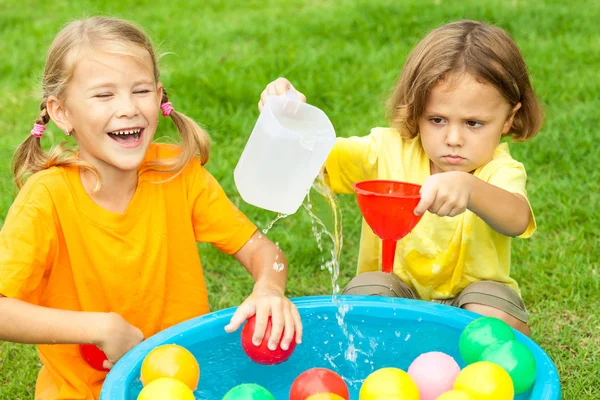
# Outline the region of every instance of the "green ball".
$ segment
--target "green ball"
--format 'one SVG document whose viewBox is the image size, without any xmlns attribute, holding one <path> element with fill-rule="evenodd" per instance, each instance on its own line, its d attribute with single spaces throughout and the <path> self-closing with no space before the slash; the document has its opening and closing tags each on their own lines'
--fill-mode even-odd
<svg viewBox="0 0 600 400">
<path fill-rule="evenodd" d="M 242 384 L 235 387 L 225 394 L 222 400 L 275 400 L 275 397 L 267 390 L 261 386 L 254 384 Z"/>
<path fill-rule="evenodd" d="M 499 341 L 492 344 L 486 348 L 481 357 L 481 361 L 488 361 L 497 364 L 508 372 L 513 382 L 515 393 L 516 395 L 526 392 L 531 387 L 535 380 L 536 376 L 536 364 L 535 357 L 525 345 L 519 342 L 513 340 L 511 341 Z"/>
<path fill-rule="evenodd" d="M 482 353 L 491 344 L 501 340 L 515 340 L 515 335 L 513 329 L 506 323 L 496 318 L 490 317 L 483 317 L 473 321 L 466 326 L 460 336 L 459 343 L 459 351 L 466 365 L 479 361 Z"/>
</svg>

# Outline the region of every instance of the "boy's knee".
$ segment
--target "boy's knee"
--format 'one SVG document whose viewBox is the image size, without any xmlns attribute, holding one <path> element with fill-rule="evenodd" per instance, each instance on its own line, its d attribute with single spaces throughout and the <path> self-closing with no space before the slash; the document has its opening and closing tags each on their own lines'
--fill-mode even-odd
<svg viewBox="0 0 600 400">
<path fill-rule="evenodd" d="M 350 281 L 348 285 L 344 289 L 342 293 L 344 295 L 382 296 L 415 299 L 414 292 L 399 278 L 393 274 L 376 271 L 377 272 L 366 272 L 358 275 Z"/>
<path fill-rule="evenodd" d="M 454 301 L 453 305 L 485 316 L 494 317 L 502 320 L 511 326 L 529 336 L 528 319 L 528 313 L 524 304 L 518 293 L 508 286 L 498 282 L 488 281 L 480 281 L 467 286 Z"/>
</svg>

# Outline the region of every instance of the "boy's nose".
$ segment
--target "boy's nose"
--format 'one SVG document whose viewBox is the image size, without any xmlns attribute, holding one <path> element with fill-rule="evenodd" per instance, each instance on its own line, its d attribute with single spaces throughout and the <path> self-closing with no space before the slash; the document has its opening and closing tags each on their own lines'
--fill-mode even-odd
<svg viewBox="0 0 600 400">
<path fill-rule="evenodd" d="M 448 129 L 446 137 L 446 144 L 449 146 L 455 147 L 459 147 L 463 145 L 464 143 L 464 137 L 463 135 L 460 127 L 450 125 Z"/>
</svg>

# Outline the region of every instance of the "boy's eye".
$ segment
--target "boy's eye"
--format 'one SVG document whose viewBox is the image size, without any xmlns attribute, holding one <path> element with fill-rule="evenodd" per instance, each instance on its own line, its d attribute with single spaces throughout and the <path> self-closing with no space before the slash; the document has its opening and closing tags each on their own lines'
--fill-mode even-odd
<svg viewBox="0 0 600 400">
<path fill-rule="evenodd" d="M 468 127 L 478 128 L 484 125 L 480 122 L 472 120 L 467 121 L 467 123 Z"/>
<path fill-rule="evenodd" d="M 444 119 L 440 117 L 431 117 L 429 120 L 433 122 L 435 124 L 440 124 L 444 122 Z"/>
</svg>

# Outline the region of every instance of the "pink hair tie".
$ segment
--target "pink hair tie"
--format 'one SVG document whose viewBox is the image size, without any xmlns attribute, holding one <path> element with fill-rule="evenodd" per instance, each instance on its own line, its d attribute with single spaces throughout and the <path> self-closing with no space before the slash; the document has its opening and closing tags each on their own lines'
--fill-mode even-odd
<svg viewBox="0 0 600 400">
<path fill-rule="evenodd" d="M 160 107 L 162 111 L 162 116 L 165 117 L 169 116 L 170 114 L 174 109 L 174 108 L 171 102 L 162 103 Z"/>
<path fill-rule="evenodd" d="M 31 135 L 32 135 L 37 138 L 41 138 L 43 133 L 44 132 L 46 128 L 45 125 L 38 124 L 36 123 L 31 131 Z"/>
</svg>

